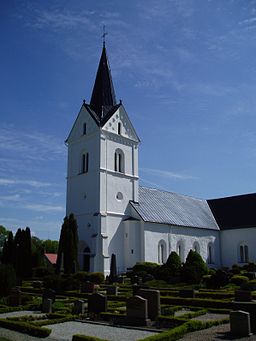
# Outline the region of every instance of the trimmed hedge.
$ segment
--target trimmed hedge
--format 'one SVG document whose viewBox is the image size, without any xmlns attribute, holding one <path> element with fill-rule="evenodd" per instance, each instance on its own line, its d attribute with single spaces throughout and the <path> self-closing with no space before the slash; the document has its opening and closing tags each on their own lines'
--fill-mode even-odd
<svg viewBox="0 0 256 341">
<path fill-rule="evenodd" d="M 41 337 L 46 337 L 50 335 L 51 331 L 51 329 L 46 328 L 42 328 L 38 326 L 36 326 L 30 323 L 17 321 L 13 321 L 4 319 L 0 319 L 0 327 L 6 328 L 12 330 L 27 334 L 32 336 Z"/>
<path fill-rule="evenodd" d="M 194 298 L 190 298 L 170 297 L 161 297 L 161 304 L 177 305 L 184 306 L 193 306 L 205 308 L 214 308 L 227 309 L 231 309 L 233 308 L 232 303 L 231 301 L 217 300 L 206 299 Z"/>
<path fill-rule="evenodd" d="M 75 334 L 74 336 L 73 334 L 72 341 L 109 341 L 105 339 L 102 339 L 95 337 L 78 334 Z"/>
<path fill-rule="evenodd" d="M 187 333 L 212 327 L 221 324 L 230 322 L 229 321 L 229 319 L 222 319 L 224 320 L 212 321 L 203 322 L 199 321 L 189 321 L 180 326 L 159 334 L 147 337 L 143 339 L 137 340 L 140 341 L 175 341 L 181 338 Z"/>
</svg>

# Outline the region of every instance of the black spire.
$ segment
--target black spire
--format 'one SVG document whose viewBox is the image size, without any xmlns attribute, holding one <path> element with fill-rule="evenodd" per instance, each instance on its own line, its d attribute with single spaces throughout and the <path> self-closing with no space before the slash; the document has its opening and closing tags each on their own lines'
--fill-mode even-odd
<svg viewBox="0 0 256 341">
<path fill-rule="evenodd" d="M 116 101 L 114 89 L 106 52 L 105 43 L 103 43 L 103 48 L 98 68 L 96 78 L 93 89 L 90 103 L 90 107 L 97 115 L 101 121 L 108 112 L 116 105 Z"/>
</svg>

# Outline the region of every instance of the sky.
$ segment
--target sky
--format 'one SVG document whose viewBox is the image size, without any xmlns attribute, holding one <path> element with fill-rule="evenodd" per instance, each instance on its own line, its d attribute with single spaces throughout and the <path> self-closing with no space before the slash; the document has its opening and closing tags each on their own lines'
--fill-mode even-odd
<svg viewBox="0 0 256 341">
<path fill-rule="evenodd" d="M 132 0 L 126 1 L 110 0 L 106 1 L 76 0 L 0 0 L 0 39 L 1 45 L 0 82 L 0 223 L 13 231 L 29 226 L 33 234 L 42 239 L 58 239 L 62 222 L 65 215 L 67 149 L 64 142 L 80 109 L 83 99 L 89 103 L 102 47 L 102 26 L 106 25 L 106 44 L 117 100 L 121 99 L 141 140 L 139 152 L 139 165 L 140 185 L 157 188 L 205 199 L 215 198 L 255 192 L 256 152 L 256 0 Z"/>
</svg>

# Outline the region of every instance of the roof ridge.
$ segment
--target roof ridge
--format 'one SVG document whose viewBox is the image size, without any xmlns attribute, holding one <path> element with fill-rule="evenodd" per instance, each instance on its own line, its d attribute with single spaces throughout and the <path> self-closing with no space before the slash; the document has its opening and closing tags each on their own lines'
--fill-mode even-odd
<svg viewBox="0 0 256 341">
<path fill-rule="evenodd" d="M 141 186 L 139 185 L 140 188 L 148 189 L 150 190 L 154 190 L 165 193 L 173 194 L 178 195 L 182 197 L 186 197 L 191 199 L 203 201 L 207 202 L 207 199 L 197 198 L 190 195 L 184 194 L 182 194 L 178 193 L 165 190 L 159 189 L 152 187 Z"/>
</svg>

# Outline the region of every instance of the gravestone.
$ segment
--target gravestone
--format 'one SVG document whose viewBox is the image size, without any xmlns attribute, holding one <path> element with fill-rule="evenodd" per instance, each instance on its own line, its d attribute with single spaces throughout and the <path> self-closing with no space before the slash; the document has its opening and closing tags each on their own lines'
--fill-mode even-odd
<svg viewBox="0 0 256 341">
<path fill-rule="evenodd" d="M 254 333 L 256 333 L 256 303 L 255 301 L 247 302 L 234 301 L 232 302 L 233 310 L 238 311 L 243 311 L 249 313 L 250 317 L 250 321 L 251 331 Z"/>
<path fill-rule="evenodd" d="M 84 293 L 93 293 L 95 290 L 95 284 L 89 281 L 85 281 L 87 282 L 83 282 L 81 286 L 81 292 Z"/>
<path fill-rule="evenodd" d="M 118 287 L 113 285 L 112 286 L 108 286 L 106 287 L 107 295 L 112 295 L 117 296 L 118 294 Z"/>
<path fill-rule="evenodd" d="M 195 290 L 193 289 L 183 289 L 179 291 L 179 296 L 183 298 L 195 298 Z"/>
<path fill-rule="evenodd" d="M 74 302 L 73 313 L 73 314 L 77 315 L 82 314 L 84 314 L 85 310 L 85 304 L 83 300 L 78 300 Z"/>
<path fill-rule="evenodd" d="M 152 320 L 156 320 L 156 318 L 160 315 L 161 311 L 160 306 L 160 292 L 159 290 L 147 289 L 139 289 L 138 294 L 138 296 L 143 297 L 141 298 L 147 299 L 148 311 L 148 317 Z"/>
<path fill-rule="evenodd" d="M 41 289 L 43 286 L 43 281 L 33 281 L 33 288 L 37 288 Z"/>
<path fill-rule="evenodd" d="M 251 333 L 250 320 L 250 315 L 248 312 L 240 311 L 231 311 L 230 314 L 230 330 L 232 335 L 237 338 L 244 337 L 252 335 Z"/>
<path fill-rule="evenodd" d="M 20 289 L 16 287 L 11 289 L 11 292 L 8 298 L 8 304 L 11 306 L 20 306 L 21 304 L 21 294 L 22 296 Z"/>
<path fill-rule="evenodd" d="M 126 321 L 128 325 L 141 326 L 149 326 L 150 324 L 150 319 L 148 319 L 148 304 L 147 299 L 145 299 L 139 296 L 134 296 L 130 298 L 129 298 L 126 303 L 126 308 L 127 316 Z"/>
<path fill-rule="evenodd" d="M 248 302 L 252 301 L 252 298 L 251 291 L 247 290 L 236 290 L 235 293 L 235 301 L 240 302 Z"/>
<path fill-rule="evenodd" d="M 52 303 L 53 303 L 52 299 L 48 298 L 44 298 L 42 304 L 42 313 L 51 313 L 52 311 Z"/>
<path fill-rule="evenodd" d="M 95 313 L 106 312 L 107 310 L 107 297 L 103 295 L 98 293 L 95 293 L 88 296 L 88 312 L 91 313 Z"/>
<path fill-rule="evenodd" d="M 50 289 L 45 289 L 43 292 L 42 296 L 42 300 L 47 299 L 51 299 L 52 301 L 52 303 L 54 303 L 56 298 L 56 292 L 54 290 Z"/>
</svg>

